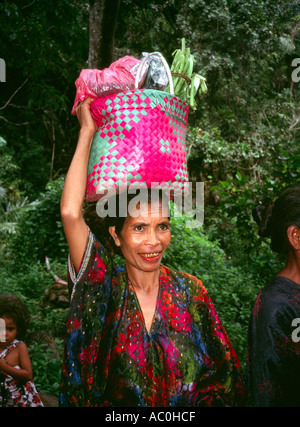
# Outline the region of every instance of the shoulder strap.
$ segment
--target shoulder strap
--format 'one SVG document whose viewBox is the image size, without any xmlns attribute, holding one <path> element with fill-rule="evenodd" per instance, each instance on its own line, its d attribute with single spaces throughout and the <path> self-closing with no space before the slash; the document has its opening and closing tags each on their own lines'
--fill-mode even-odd
<svg viewBox="0 0 300 427">
<path fill-rule="evenodd" d="M 3 358 L 4 358 L 15 348 L 22 342 L 20 341 L 15 339 L 15 340 L 11 341 L 13 342 L 5 348 L 0 355 L 0 359 Z"/>
</svg>

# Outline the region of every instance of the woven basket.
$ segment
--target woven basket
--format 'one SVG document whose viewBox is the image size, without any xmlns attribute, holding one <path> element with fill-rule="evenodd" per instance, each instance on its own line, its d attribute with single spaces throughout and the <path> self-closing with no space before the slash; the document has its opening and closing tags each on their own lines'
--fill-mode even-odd
<svg viewBox="0 0 300 427">
<path fill-rule="evenodd" d="M 188 182 L 185 140 L 189 106 L 184 101 L 170 93 L 149 89 L 134 89 L 136 90 L 116 94 L 96 99 L 91 105 L 91 112 L 96 122 L 99 127 L 94 137 L 89 160 L 86 198 L 91 201 L 97 200 L 103 196 L 106 190 L 113 188 L 117 191 L 129 186 L 141 186 L 154 187 L 158 185 L 177 191 L 184 188 L 184 183 Z M 172 80 L 170 71 L 167 67 L 170 84 L 170 88 L 173 92 Z M 139 72 L 140 72 L 147 57 L 140 64 Z"/>
</svg>

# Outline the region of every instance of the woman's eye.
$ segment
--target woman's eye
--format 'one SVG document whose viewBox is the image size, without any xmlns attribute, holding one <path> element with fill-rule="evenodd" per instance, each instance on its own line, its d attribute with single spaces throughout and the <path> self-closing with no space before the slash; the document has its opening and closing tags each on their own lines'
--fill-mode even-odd
<svg viewBox="0 0 300 427">
<path fill-rule="evenodd" d="M 167 230 L 168 228 L 169 227 L 165 224 L 162 224 L 159 226 L 160 230 Z"/>
</svg>

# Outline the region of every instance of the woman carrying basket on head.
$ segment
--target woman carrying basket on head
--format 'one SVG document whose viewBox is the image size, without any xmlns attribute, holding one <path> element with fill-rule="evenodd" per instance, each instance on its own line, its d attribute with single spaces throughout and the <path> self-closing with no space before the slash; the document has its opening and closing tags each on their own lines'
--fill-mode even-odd
<svg viewBox="0 0 300 427">
<path fill-rule="evenodd" d="M 61 200 L 61 211 L 63 224 L 70 251 L 68 265 L 71 294 L 69 319 L 67 323 L 60 402 L 60 406 L 183 406 L 187 407 L 208 406 L 236 406 L 244 403 L 244 392 L 240 363 L 210 299 L 200 280 L 188 274 L 170 270 L 161 264 L 161 259 L 171 240 L 171 233 L 168 214 L 164 210 L 164 199 L 161 194 L 159 200 L 146 200 L 145 204 L 139 203 L 139 216 L 109 218 L 108 231 L 116 247 L 121 249 L 126 263 L 115 269 L 110 254 L 110 250 L 100 242 L 84 220 L 83 211 L 87 177 L 87 168 L 91 145 L 97 128 L 90 112 L 91 98 L 87 98 L 77 108 L 77 114 L 81 127 L 76 150 L 67 175 Z"/>
</svg>

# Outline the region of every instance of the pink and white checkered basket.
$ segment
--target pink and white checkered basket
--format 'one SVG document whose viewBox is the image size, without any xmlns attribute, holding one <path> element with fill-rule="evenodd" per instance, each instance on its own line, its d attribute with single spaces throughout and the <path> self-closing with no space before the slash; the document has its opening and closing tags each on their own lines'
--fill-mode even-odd
<svg viewBox="0 0 300 427">
<path fill-rule="evenodd" d="M 170 93 L 149 89 L 135 89 L 135 90 L 114 94 L 94 100 L 91 105 L 91 112 L 96 122 L 99 127 L 94 138 L 89 159 L 86 198 L 90 201 L 98 200 L 103 196 L 106 190 L 114 189 L 118 191 L 130 186 L 140 186 L 168 188 L 175 191 L 182 190 L 188 181 L 185 140 L 189 106 L 181 99 Z M 168 73 L 171 91 L 173 92 L 172 77 L 166 61 L 161 57 L 166 67 Z M 136 79 L 136 87 L 139 78 L 139 74 L 147 57 L 141 63 Z M 161 55 L 155 52 L 149 55 Z"/>
</svg>

